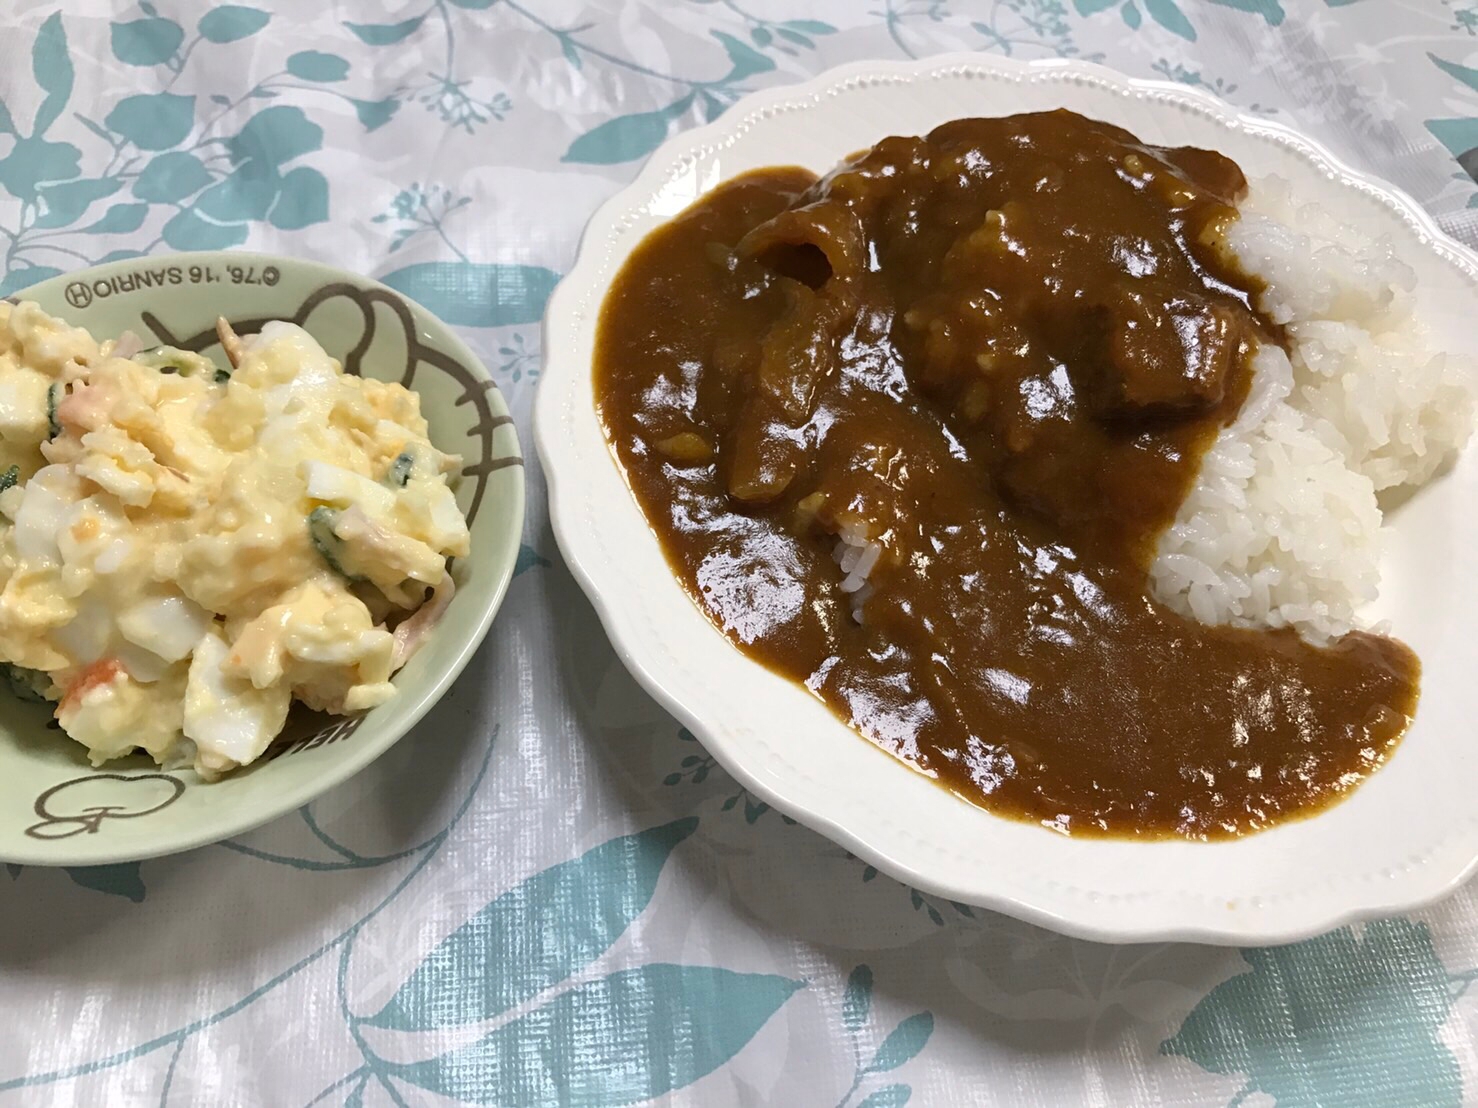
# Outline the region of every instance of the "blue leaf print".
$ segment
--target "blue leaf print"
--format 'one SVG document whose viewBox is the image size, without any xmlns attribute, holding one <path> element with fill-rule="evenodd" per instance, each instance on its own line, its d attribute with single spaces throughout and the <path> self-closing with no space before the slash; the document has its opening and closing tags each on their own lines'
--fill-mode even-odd
<svg viewBox="0 0 1478 1108">
<path fill-rule="evenodd" d="M 301 109 L 296 107 L 277 106 L 267 108 L 253 116 L 236 136 L 228 140 L 227 149 L 233 161 L 237 163 L 253 160 L 272 166 L 279 166 L 293 158 L 322 148 L 323 129 L 309 121 Z"/>
<path fill-rule="evenodd" d="M 1257 1090 L 1276 1100 L 1279 1108 L 1301 1108 L 1337 1104 L 1345 1108 L 1419 1103 L 1434 1108 L 1461 1103 L 1462 1089 L 1458 1063 L 1438 1035 L 1452 1005 L 1451 976 L 1436 955 L 1426 925 L 1395 918 L 1368 924 L 1359 942 L 1347 928 L 1292 946 L 1243 950 L 1251 970 L 1216 986 L 1187 1017 L 1176 1035 L 1161 1045 L 1161 1053 L 1186 1057 L 1210 1072 L 1247 1075 L 1239 1100 Z"/>
<path fill-rule="evenodd" d="M 255 8 L 239 5 L 223 5 L 206 12 L 199 21 L 198 28 L 202 37 L 211 43 L 222 44 L 234 42 L 251 36 L 265 28 L 270 20 L 269 13 Z"/>
<path fill-rule="evenodd" d="M 704 118 L 709 121 L 713 121 L 723 114 L 726 109 L 726 105 L 711 93 L 704 90 L 699 101 L 703 109 Z"/>
<path fill-rule="evenodd" d="M 864 1073 L 877 1073 L 896 1069 L 920 1053 L 926 1044 L 934 1028 L 934 1018 L 930 1012 L 920 1012 L 904 1020 L 888 1035 L 866 1068 Z"/>
<path fill-rule="evenodd" d="M 309 121 L 301 108 L 265 108 L 252 117 L 236 136 L 226 140 L 226 148 L 235 164 L 254 161 L 263 165 L 278 165 L 314 151 L 324 145 L 324 129 Z"/>
<path fill-rule="evenodd" d="M 897 1108 L 908 1103 L 911 1097 L 911 1087 L 905 1084 L 892 1084 L 879 1089 L 869 1095 L 860 1102 L 858 1108 Z"/>
<path fill-rule="evenodd" d="M 101 218 L 92 224 L 82 229 L 85 233 L 102 234 L 115 234 L 128 233 L 138 230 L 142 225 L 149 211 L 149 205 L 142 203 L 122 203 L 111 206 Z"/>
<path fill-rule="evenodd" d="M 60 14 L 55 12 L 42 25 L 33 44 L 32 53 L 33 73 L 38 85 L 46 94 L 36 113 L 32 132 L 34 137 L 40 137 L 62 112 L 72 92 L 74 80 L 74 71 Z"/>
<path fill-rule="evenodd" d="M 44 208 L 43 214 L 36 221 L 37 228 L 48 229 L 68 226 L 80 218 L 93 202 L 112 194 L 121 188 L 122 182 L 116 179 L 81 179 L 40 187 L 37 195 Z"/>
<path fill-rule="evenodd" d="M 1278 0 L 1211 0 L 1215 4 L 1237 10 L 1262 15 L 1268 26 L 1278 26 L 1284 21 L 1286 14 Z"/>
<path fill-rule="evenodd" d="M 193 205 L 198 213 L 213 221 L 229 224 L 265 219 L 278 195 L 283 180 L 275 167 L 248 160 L 225 178 L 202 193 Z"/>
<path fill-rule="evenodd" d="M 116 136 L 87 117 L 78 113 L 76 118 L 87 130 L 111 146 L 116 144 Z"/>
<path fill-rule="evenodd" d="M 737 82 L 755 74 L 775 69 L 775 63 L 772 59 L 725 33 L 714 30 L 713 35 L 725 48 L 733 67 L 725 80 Z"/>
<path fill-rule="evenodd" d="M 631 161 L 649 154 L 667 137 L 670 122 L 685 113 L 693 102 L 695 94 L 690 92 L 676 102 L 658 111 L 628 114 L 616 117 L 603 123 L 576 139 L 562 158 L 563 162 L 608 165 Z"/>
<path fill-rule="evenodd" d="M 350 102 L 353 106 L 360 124 L 368 131 L 375 130 L 389 121 L 400 107 L 400 101 L 393 97 L 375 101 L 367 101 L 350 98 Z"/>
<path fill-rule="evenodd" d="M 66 182 L 76 177 L 79 171 L 81 151 L 69 143 L 57 143 L 33 136 L 17 140 L 5 158 L 0 160 L 0 183 L 12 196 L 24 202 L 36 202 L 40 189 L 54 182 Z"/>
<path fill-rule="evenodd" d="M 198 157 L 191 153 L 177 151 L 159 154 L 149 162 L 133 185 L 133 195 L 142 200 L 155 203 L 173 203 L 183 200 L 211 183 L 212 177 Z"/>
<path fill-rule="evenodd" d="M 843 1023 L 850 1030 L 855 1032 L 865 1025 L 870 1014 L 873 983 L 873 974 L 869 966 L 861 964 L 854 969 L 849 977 L 843 999 L 842 1010 Z"/>
<path fill-rule="evenodd" d="M 388 24 L 359 24 L 347 22 L 343 25 L 365 43 L 372 46 L 390 45 L 402 41 L 416 31 L 424 21 L 427 15 L 423 14 L 398 23 Z"/>
<path fill-rule="evenodd" d="M 113 55 L 126 64 L 141 67 L 151 67 L 164 63 L 173 57 L 183 41 L 184 33 L 179 24 L 164 18 L 147 18 L 124 23 L 112 23 L 111 28 L 111 43 Z"/>
<path fill-rule="evenodd" d="M 189 133 L 194 121 L 195 97 L 165 92 L 133 95 L 120 100 L 104 119 L 105 126 L 131 141 L 142 150 L 157 151 L 166 150 L 182 142 Z"/>
<path fill-rule="evenodd" d="M 2 100 L 0 100 L 0 134 L 19 135 L 11 113 Z"/>
<path fill-rule="evenodd" d="M 1111 7 L 1118 0 L 1073 0 L 1074 6 L 1078 13 L 1083 16 L 1090 16 Z"/>
<path fill-rule="evenodd" d="M 454 6 L 468 10 L 483 10 L 489 8 L 495 0 L 449 0 Z"/>
<path fill-rule="evenodd" d="M 1425 126 L 1454 156 L 1460 159 L 1469 151 L 1478 148 L 1478 118 L 1456 118 L 1448 119 L 1425 120 Z"/>
<path fill-rule="evenodd" d="M 1428 55 L 1429 59 L 1446 73 L 1467 85 L 1471 89 L 1478 91 L 1478 70 L 1467 66 L 1447 61 L 1429 52 Z"/>
<path fill-rule="evenodd" d="M 243 224 L 223 224 L 209 220 L 190 207 L 179 212 L 166 223 L 162 231 L 163 240 L 173 249 L 182 251 L 224 249 L 244 243 L 248 236 L 248 228 Z"/>
<path fill-rule="evenodd" d="M 349 63 L 343 58 L 333 54 L 312 50 L 295 53 L 288 58 L 286 65 L 287 71 L 300 79 L 323 83 L 331 83 L 341 81 L 349 74 Z"/>
<path fill-rule="evenodd" d="M 282 178 L 276 204 L 272 207 L 269 218 L 272 225 L 282 230 L 296 230 L 327 220 L 329 212 L 329 190 L 327 181 L 316 169 L 300 167 L 291 171 Z"/>
<path fill-rule="evenodd" d="M 671 850 L 697 827 L 697 819 L 688 818 L 606 842 L 580 857 L 539 872 L 493 901 L 434 948 L 381 1011 L 364 1021 L 370 1025 L 401 1030 L 425 1030 L 495 1017 L 569 977 L 603 953 L 647 906 Z"/>
<path fill-rule="evenodd" d="M 66 872 L 71 880 L 79 886 L 101 892 L 124 897 L 136 903 L 142 902 L 145 898 L 146 891 L 140 875 L 140 862 L 86 867 L 67 867 Z"/>
<path fill-rule="evenodd" d="M 1138 30 L 1143 20 L 1141 14 L 1132 0 L 1126 0 L 1121 10 L 1121 15 L 1126 25 L 1133 30 Z"/>
<path fill-rule="evenodd" d="M 528 570 L 538 567 L 547 567 L 551 564 L 549 560 L 543 557 L 531 546 L 527 544 L 521 544 L 516 561 L 513 574 L 515 578 Z"/>
<path fill-rule="evenodd" d="M 1163 27 L 1188 41 L 1195 41 L 1197 37 L 1196 31 L 1173 0 L 1143 0 L 1145 8 L 1151 17 Z"/>
<path fill-rule="evenodd" d="M 789 29 L 810 34 L 821 35 L 836 33 L 836 27 L 821 21 L 807 19 L 787 20 L 783 26 Z"/>
<path fill-rule="evenodd" d="M 385 1067 L 397 1077 L 448 1098 L 479 1104 L 553 1104 L 607 1108 L 646 1101 L 689 1085 L 733 1058 L 803 983 L 774 975 L 736 973 L 721 968 L 651 964 L 626 969 L 578 986 L 471 1045 L 427 1061 Z"/>
<path fill-rule="evenodd" d="M 482 264 L 463 262 L 427 262 L 396 269 L 380 279 L 389 286 L 419 302 L 447 323 L 475 327 L 493 327 L 538 322 L 542 317 L 545 304 L 560 276 L 555 271 L 535 266 Z"/>
<path fill-rule="evenodd" d="M 21 266 L 10 270 L 0 281 L 0 297 L 4 297 L 61 274 L 63 270 L 48 266 Z"/>
</svg>

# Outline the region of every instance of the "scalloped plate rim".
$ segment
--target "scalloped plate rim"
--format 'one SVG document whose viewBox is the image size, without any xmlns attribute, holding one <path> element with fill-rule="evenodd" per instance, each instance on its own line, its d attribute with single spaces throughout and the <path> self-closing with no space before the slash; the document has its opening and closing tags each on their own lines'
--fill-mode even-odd
<svg viewBox="0 0 1478 1108">
<path fill-rule="evenodd" d="M 1433 874 L 1407 880 L 1401 890 L 1285 912 L 1273 919 L 1251 906 L 1219 921 L 1209 911 L 1177 912 L 1173 892 L 1145 907 L 1146 923 L 1108 922 L 1091 908 L 1098 894 L 1084 896 L 1089 908 L 1074 907 L 1072 897 L 1035 890 L 1035 895 L 959 884 L 898 859 L 885 841 L 793 796 L 783 775 L 778 778 L 710 722 L 694 704 L 702 690 L 673 687 L 654 671 L 650 655 L 631 628 L 632 612 L 601 587 L 608 568 L 589 559 L 589 538 L 576 519 L 575 473 L 563 471 L 562 410 L 572 402 L 584 366 L 562 367 L 554 352 L 561 348 L 559 329 L 576 310 L 576 301 L 605 291 L 610 278 L 596 273 L 598 251 L 614 250 L 617 266 L 629 254 L 620 225 L 646 204 L 685 167 L 777 109 L 800 112 L 807 97 L 814 101 L 855 82 L 897 77 L 902 84 L 959 73 L 990 73 L 1028 81 L 1035 75 L 1084 78 L 1114 94 L 1169 100 L 1192 106 L 1219 124 L 1290 148 L 1309 161 L 1327 166 L 1329 180 L 1385 200 L 1434 252 L 1472 277 L 1478 274 L 1478 253 L 1451 238 L 1408 193 L 1347 163 L 1321 143 L 1280 122 L 1244 114 L 1202 90 L 1163 81 L 1133 78 L 1101 65 L 1069 59 L 1018 60 L 971 53 L 945 53 L 911 61 L 863 61 L 843 64 L 800 82 L 758 90 L 730 107 L 720 119 L 672 136 L 649 157 L 634 179 L 600 206 L 584 228 L 575 263 L 551 295 L 544 321 L 544 367 L 535 405 L 534 439 L 548 486 L 551 525 L 568 566 L 595 609 L 622 662 L 643 688 L 698 736 L 707 751 L 747 790 L 881 870 L 930 894 L 981 906 L 1073 937 L 1104 942 L 1180 941 L 1238 946 L 1295 942 L 1350 923 L 1425 907 L 1450 895 L 1478 871 L 1478 840 L 1467 840 L 1463 861 Z M 860 747 L 888 760 L 892 757 L 851 732 Z M 737 662 L 763 674 L 764 669 L 730 646 Z M 641 512 L 629 492 L 619 511 Z M 938 788 L 941 803 L 965 803 Z M 620 466 L 607 447 L 606 456 L 619 472 Z"/>
</svg>

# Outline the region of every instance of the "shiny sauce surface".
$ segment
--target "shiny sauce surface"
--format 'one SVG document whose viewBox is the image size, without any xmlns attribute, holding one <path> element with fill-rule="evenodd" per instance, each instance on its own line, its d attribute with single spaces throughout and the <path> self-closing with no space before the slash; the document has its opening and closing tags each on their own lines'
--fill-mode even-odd
<svg viewBox="0 0 1478 1108">
<path fill-rule="evenodd" d="M 1253 308 L 1257 286 L 1216 248 L 1246 183 L 1236 164 L 1211 151 L 1153 148 L 1108 125 L 1061 112 L 950 122 L 924 137 L 887 138 L 821 179 L 795 167 L 756 171 L 718 188 L 644 240 L 618 276 L 602 310 L 594 379 L 601 424 L 674 571 L 709 618 L 748 656 L 804 685 L 867 738 L 973 803 L 1067 833 L 1220 839 L 1319 809 L 1354 787 L 1390 755 L 1416 707 L 1418 660 L 1400 642 L 1360 632 L 1319 648 L 1290 633 L 1203 626 L 1152 599 L 1146 577 L 1156 541 L 1194 482 L 1200 458 L 1246 397 L 1255 345 L 1281 337 Z"/>
</svg>

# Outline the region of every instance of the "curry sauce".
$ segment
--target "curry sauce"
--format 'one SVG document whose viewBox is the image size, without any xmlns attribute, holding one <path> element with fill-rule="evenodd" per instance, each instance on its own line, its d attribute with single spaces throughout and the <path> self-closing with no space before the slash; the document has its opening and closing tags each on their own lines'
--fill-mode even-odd
<svg viewBox="0 0 1478 1108">
<path fill-rule="evenodd" d="M 1123 130 L 1064 112 L 950 122 L 924 137 L 886 139 L 822 179 L 796 167 L 756 171 L 718 188 L 643 241 L 616 280 L 602 311 L 595 372 L 599 417 L 676 575 L 715 624 L 747 655 L 805 686 L 871 741 L 986 809 L 1075 834 L 1225 838 L 1320 808 L 1351 789 L 1389 757 L 1414 712 L 1419 664 L 1402 643 L 1357 631 L 1324 648 L 1283 632 L 1204 626 L 1154 600 L 1147 581 L 1156 542 L 1194 483 L 1200 458 L 1247 396 L 1255 346 L 1283 338 L 1254 308 L 1258 286 L 1216 247 L 1247 184 L 1235 163 L 1211 151 L 1150 147 Z"/>
</svg>

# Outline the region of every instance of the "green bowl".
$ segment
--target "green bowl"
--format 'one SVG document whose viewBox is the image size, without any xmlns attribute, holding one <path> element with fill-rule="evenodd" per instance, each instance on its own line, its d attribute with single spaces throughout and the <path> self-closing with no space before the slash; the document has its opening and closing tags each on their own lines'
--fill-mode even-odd
<svg viewBox="0 0 1478 1108">
<path fill-rule="evenodd" d="M 327 717 L 295 709 L 284 734 L 258 762 L 215 783 L 203 782 L 191 771 L 164 772 L 140 754 L 93 769 L 83 748 L 55 727 L 48 706 L 24 703 L 0 687 L 0 860 L 31 865 L 87 866 L 134 860 L 186 850 L 238 834 L 301 806 L 366 766 L 408 731 L 448 689 L 480 643 L 508 586 L 516 563 L 524 512 L 522 459 L 512 420 L 485 367 L 448 327 L 421 307 L 379 283 L 322 265 L 283 257 L 230 252 L 205 252 L 125 260 L 53 278 L 15 295 L 105 340 L 131 330 L 148 344 L 164 343 L 223 357 L 214 336 L 215 319 L 224 314 L 242 334 L 278 318 L 300 323 L 351 372 L 404 384 L 418 392 L 434 445 L 465 460 L 458 500 L 469 521 L 473 552 L 451 566 L 457 592 L 440 626 L 394 680 L 398 695 L 373 711 L 354 717 Z"/>
</svg>

